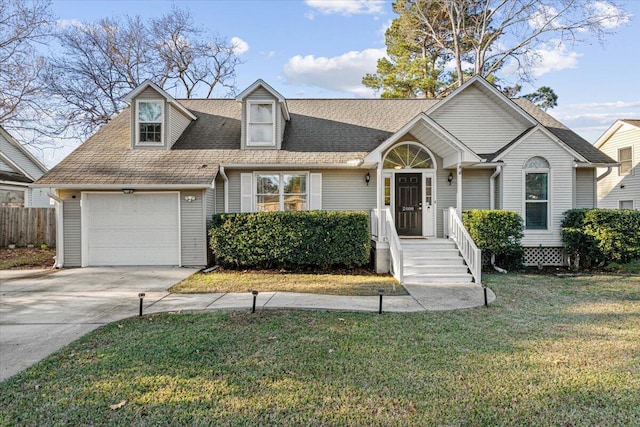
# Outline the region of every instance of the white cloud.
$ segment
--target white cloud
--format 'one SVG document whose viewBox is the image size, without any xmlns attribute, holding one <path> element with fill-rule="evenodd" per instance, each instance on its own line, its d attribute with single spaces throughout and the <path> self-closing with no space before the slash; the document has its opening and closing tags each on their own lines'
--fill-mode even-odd
<svg viewBox="0 0 640 427">
<path fill-rule="evenodd" d="M 74 19 L 58 19 L 56 22 L 57 27 L 61 29 L 66 29 L 72 27 L 77 28 L 81 28 L 85 27 L 85 23 L 84 25 L 80 20 Z"/>
<path fill-rule="evenodd" d="M 616 120 L 625 118 L 629 119 L 640 118 L 640 101 L 607 101 L 609 102 L 589 103 L 561 105 L 549 111 L 551 115 L 592 143 L 596 141 Z"/>
<path fill-rule="evenodd" d="M 383 6 L 385 5 L 385 1 L 381 0 L 306 0 L 306 4 L 314 10 L 322 14 L 340 14 L 345 16 L 349 16 L 359 14 L 380 14 L 383 10 Z M 307 18 L 313 20 L 314 16 L 313 10 L 306 14 Z"/>
<path fill-rule="evenodd" d="M 528 64 L 528 72 L 536 78 L 548 73 L 568 69 L 578 68 L 579 58 L 584 54 L 567 49 L 566 45 L 557 40 L 552 40 L 541 45 L 536 49 L 532 49 L 526 56 L 522 58 L 525 64 Z M 519 65 L 516 60 L 510 60 L 501 71 L 501 74 L 508 75 L 516 75 L 520 73 Z"/>
<path fill-rule="evenodd" d="M 533 57 L 533 66 L 531 70 L 534 77 L 539 77 L 547 73 L 554 71 L 559 71 L 565 69 L 577 68 L 578 64 L 578 58 L 582 56 L 580 53 L 568 50 L 564 44 L 560 43 L 555 44 L 553 43 L 549 43 L 544 47 L 534 50 Z"/>
<path fill-rule="evenodd" d="M 277 53 L 273 50 L 267 52 L 261 51 L 260 53 L 264 58 L 268 60 L 273 58 L 276 54 Z"/>
<path fill-rule="evenodd" d="M 624 13 L 614 5 L 603 1 L 595 1 L 586 5 L 588 11 L 590 12 L 591 16 L 600 16 L 602 20 L 601 23 L 605 29 L 612 29 L 628 23 L 632 17 L 632 13 Z"/>
<path fill-rule="evenodd" d="M 363 86 L 361 81 L 366 73 L 375 72 L 378 59 L 386 55 L 386 49 L 368 49 L 361 51 L 353 51 L 331 58 L 309 55 L 305 56 L 297 55 L 289 59 L 284 68 L 284 73 L 289 84 L 317 87 L 328 91 L 348 93 L 357 96 L 365 97 L 374 95 L 373 91 Z"/>
<path fill-rule="evenodd" d="M 231 37 L 231 42 L 233 46 L 233 50 L 236 55 L 241 55 L 245 53 L 249 50 L 249 46 L 247 42 L 242 39 L 238 37 Z"/>
</svg>

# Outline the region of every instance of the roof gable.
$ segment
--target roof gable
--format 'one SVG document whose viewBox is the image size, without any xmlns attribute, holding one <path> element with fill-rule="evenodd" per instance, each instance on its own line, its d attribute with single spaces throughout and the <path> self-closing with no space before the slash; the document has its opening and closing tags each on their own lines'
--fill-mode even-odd
<svg viewBox="0 0 640 427">
<path fill-rule="evenodd" d="M 604 132 L 602 136 L 599 137 L 594 146 L 599 149 L 619 130 L 623 127 L 634 127 L 640 129 L 640 120 L 623 119 L 619 119 Z"/>
<path fill-rule="evenodd" d="M 430 116 L 438 110 L 442 108 L 461 94 L 471 87 L 475 87 L 495 100 L 503 105 L 507 109 L 519 116 L 531 125 L 537 124 L 537 121 L 533 117 L 513 103 L 511 99 L 506 96 L 500 91 L 479 75 L 476 75 L 455 90 L 442 101 L 438 103 L 426 112 Z"/>
<path fill-rule="evenodd" d="M 286 99 L 278 92 L 272 87 L 263 80 L 259 79 L 252 84 L 235 97 L 236 100 L 240 102 L 244 102 L 248 96 L 249 96 L 257 89 L 261 87 L 271 94 L 281 105 L 282 111 L 284 116 L 286 120 L 290 120 L 289 111 L 287 106 Z"/>
<path fill-rule="evenodd" d="M 33 181 L 37 179 L 49 170 L 38 160 L 10 134 L 0 125 L 0 148 L 0 155 L 5 163 L 9 165 L 17 174 L 22 175 Z"/>
<path fill-rule="evenodd" d="M 128 94 L 126 96 L 124 100 L 130 103 L 139 95 L 147 89 L 151 88 L 183 114 L 187 117 L 192 120 L 196 120 L 196 116 L 190 111 L 184 107 L 184 106 L 156 84 L 148 80 L 146 80 L 139 85 L 133 90 Z"/>
</svg>

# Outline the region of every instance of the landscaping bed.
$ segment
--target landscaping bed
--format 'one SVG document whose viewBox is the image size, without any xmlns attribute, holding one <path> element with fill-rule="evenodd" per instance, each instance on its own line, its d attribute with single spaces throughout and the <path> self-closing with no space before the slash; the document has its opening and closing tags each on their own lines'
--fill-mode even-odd
<svg viewBox="0 0 640 427">
<path fill-rule="evenodd" d="M 137 317 L 104 326 L 0 385 L 0 425 L 240 425 L 407 425 L 486 425 L 525 426 L 640 425 L 640 290 L 640 276 L 601 275 L 570 277 L 510 274 L 485 276 L 486 283 L 497 293 L 497 300 L 487 308 L 408 314 L 343 313 L 299 311 L 213 312 L 194 314 L 168 314 Z"/>
<path fill-rule="evenodd" d="M 20 247 L 18 248 L 0 248 L 0 270 L 17 269 L 48 269 L 53 268 L 54 262 L 54 258 L 56 254 L 55 248 L 49 248 L 43 249 L 39 247 L 30 248 L 24 247 Z"/>
</svg>

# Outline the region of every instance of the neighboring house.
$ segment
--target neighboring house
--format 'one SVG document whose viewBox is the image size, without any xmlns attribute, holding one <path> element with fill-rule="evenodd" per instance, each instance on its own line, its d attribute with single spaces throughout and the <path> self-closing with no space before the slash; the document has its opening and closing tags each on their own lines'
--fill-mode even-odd
<svg viewBox="0 0 640 427">
<path fill-rule="evenodd" d="M 613 209 L 633 209 L 640 210 L 640 120 L 617 120 L 596 142 L 595 146 L 618 162 L 619 166 L 602 170 L 598 182 L 598 207 Z"/>
<path fill-rule="evenodd" d="M 38 180 L 48 169 L 43 165 L 5 130 L 0 125 L 0 207 L 41 207 L 52 208 L 46 188 L 30 188 L 30 184 Z"/>
<path fill-rule="evenodd" d="M 285 210 L 363 210 L 372 212 L 372 241 L 377 271 L 390 271 L 403 281 L 466 281 L 471 279 L 455 245 L 444 239 L 458 235 L 458 247 L 463 245 L 458 217 L 464 209 L 508 209 L 522 214 L 526 224 L 523 241 L 528 264 L 563 264 L 560 224 L 566 209 L 596 206 L 596 169 L 617 163 L 524 98 L 511 100 L 480 77 L 474 77 L 443 100 L 415 99 L 286 99 L 261 79 L 232 99 L 176 100 L 154 84 L 147 81 L 127 96 L 131 106 L 40 179 L 36 185 L 56 187 L 63 226 L 63 242 L 58 244 L 59 266 L 148 264 L 198 266 L 206 264 L 207 222 L 213 213 Z M 465 249 L 470 271 L 478 271 Z M 447 259 L 453 251 L 457 260 Z"/>
</svg>

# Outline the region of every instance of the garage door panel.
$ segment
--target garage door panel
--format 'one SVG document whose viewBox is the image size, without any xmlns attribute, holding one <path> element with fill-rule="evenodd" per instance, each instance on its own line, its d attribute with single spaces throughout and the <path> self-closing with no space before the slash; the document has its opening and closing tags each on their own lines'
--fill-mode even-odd
<svg viewBox="0 0 640 427">
<path fill-rule="evenodd" d="M 131 195 L 115 194 L 86 194 L 87 247 L 88 265 L 179 265 L 179 200 L 177 194 L 146 193 L 135 193 Z"/>
</svg>

